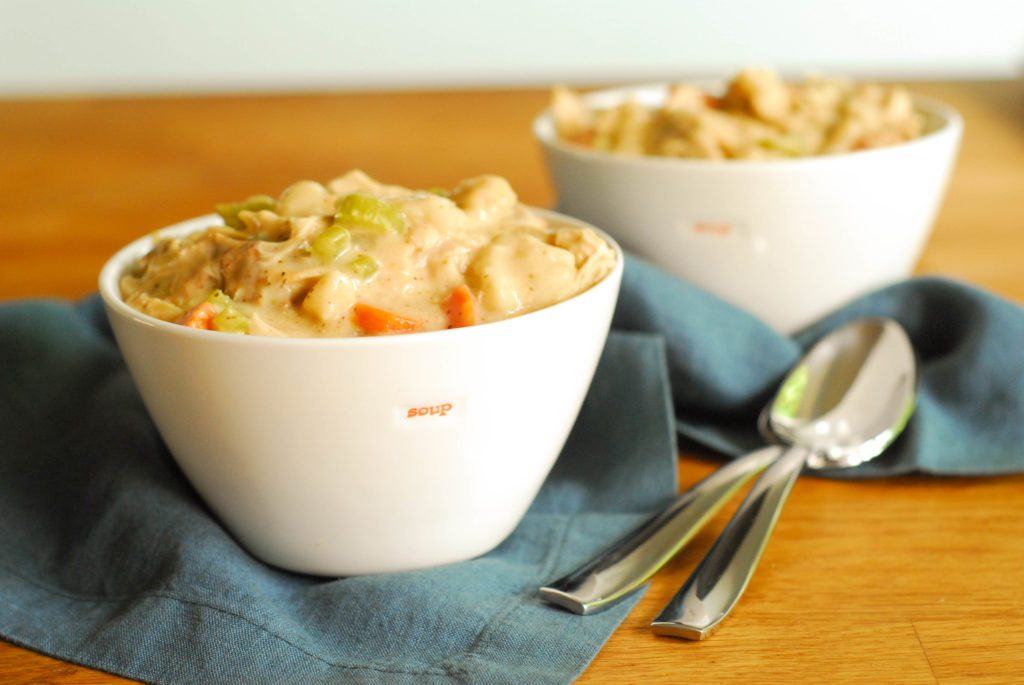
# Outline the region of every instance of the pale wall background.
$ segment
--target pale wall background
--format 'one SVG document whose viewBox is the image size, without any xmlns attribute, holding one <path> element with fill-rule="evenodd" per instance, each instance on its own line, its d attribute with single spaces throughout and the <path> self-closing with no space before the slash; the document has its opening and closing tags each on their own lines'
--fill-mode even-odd
<svg viewBox="0 0 1024 685">
<path fill-rule="evenodd" d="M 0 96 L 31 95 L 354 89 L 547 85 L 555 81 L 582 84 L 722 74 L 748 64 L 773 65 L 793 75 L 812 70 L 880 78 L 1008 78 L 1024 73 L 1024 0 L 629 0 L 608 3 L 600 0 L 363 0 L 0 0 Z"/>
</svg>

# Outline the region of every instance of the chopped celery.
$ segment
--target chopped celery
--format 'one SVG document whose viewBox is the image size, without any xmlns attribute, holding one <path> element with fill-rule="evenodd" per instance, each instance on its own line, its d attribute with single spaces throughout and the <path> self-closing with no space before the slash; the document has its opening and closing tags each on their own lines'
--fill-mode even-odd
<svg viewBox="0 0 1024 685">
<path fill-rule="evenodd" d="M 209 296 L 207 300 L 216 306 L 220 309 L 225 308 L 232 305 L 232 299 L 220 289 L 215 289 Z"/>
<path fill-rule="evenodd" d="M 233 306 L 229 306 L 224 308 L 221 312 L 214 316 L 213 321 L 214 330 L 231 333 L 248 333 L 249 327 L 249 320 Z"/>
<path fill-rule="evenodd" d="M 215 206 L 216 213 L 220 215 L 227 226 L 240 230 L 244 229 L 244 225 L 238 216 L 241 211 L 250 211 L 254 212 L 262 210 L 274 210 L 276 206 L 276 202 L 272 197 L 265 195 L 256 195 L 250 197 L 243 202 L 236 202 L 222 203 Z"/>
<path fill-rule="evenodd" d="M 348 230 L 343 226 L 335 223 L 320 233 L 311 245 L 311 252 L 326 263 L 333 261 L 346 251 L 351 246 L 351 236 Z"/>
<path fill-rule="evenodd" d="M 256 195 L 248 198 L 243 204 L 243 209 L 254 212 L 262 210 L 275 210 L 276 206 L 276 200 L 268 195 Z"/>
<path fill-rule="evenodd" d="M 389 232 L 402 233 L 406 229 L 404 216 L 399 208 L 383 200 L 369 196 L 357 194 L 350 194 L 340 199 L 337 204 L 337 213 L 335 217 L 335 223 L 355 228 L 363 228 L 379 232 Z"/>
<path fill-rule="evenodd" d="M 360 254 L 349 263 L 349 267 L 357 277 L 364 280 L 369 278 L 375 274 L 379 267 L 377 260 L 366 254 Z"/>
<path fill-rule="evenodd" d="M 225 225 L 233 228 L 240 229 L 245 228 L 238 216 L 239 212 L 243 209 L 242 203 L 222 203 L 215 206 L 216 213 L 221 216 Z"/>
<path fill-rule="evenodd" d="M 216 289 L 208 296 L 207 301 L 213 305 L 216 311 L 213 320 L 213 326 L 214 330 L 232 333 L 248 333 L 249 327 L 249 321 L 246 316 L 239 312 L 232 299 L 220 289 Z"/>
<path fill-rule="evenodd" d="M 761 139 L 756 143 L 762 148 L 768 150 L 777 152 L 785 156 L 794 157 L 804 156 L 809 154 L 805 146 L 799 138 L 792 136 L 779 135 L 774 138 Z"/>
<path fill-rule="evenodd" d="M 447 197 L 451 194 L 449 190 L 441 187 L 432 187 L 426 190 L 429 193 L 443 197 Z"/>
</svg>

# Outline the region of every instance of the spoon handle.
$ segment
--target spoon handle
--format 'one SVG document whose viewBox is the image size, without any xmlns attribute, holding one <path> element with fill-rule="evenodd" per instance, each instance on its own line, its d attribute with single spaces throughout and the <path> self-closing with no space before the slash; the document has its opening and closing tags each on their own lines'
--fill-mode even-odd
<svg viewBox="0 0 1024 685">
<path fill-rule="evenodd" d="M 625 536 L 606 551 L 577 570 L 541 588 L 540 593 L 546 600 L 582 615 L 592 614 L 614 605 L 641 586 L 693 537 L 725 502 L 750 478 L 763 470 L 783 452 L 780 447 L 768 447 L 753 452 L 726 464 L 673 500 L 668 507 Z"/>
<path fill-rule="evenodd" d="M 710 550 L 678 592 L 651 624 L 654 634 L 700 640 L 707 638 L 729 614 L 745 590 L 777 521 L 790 490 L 811 453 L 804 448 L 792 446 L 761 475 Z"/>
</svg>

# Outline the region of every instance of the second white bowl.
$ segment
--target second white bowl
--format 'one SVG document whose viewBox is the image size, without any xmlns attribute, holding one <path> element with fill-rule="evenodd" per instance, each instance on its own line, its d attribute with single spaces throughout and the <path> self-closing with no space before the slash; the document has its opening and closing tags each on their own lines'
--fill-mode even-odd
<svg viewBox="0 0 1024 685">
<path fill-rule="evenodd" d="M 915 104 L 927 121 L 927 133 L 919 139 L 891 147 L 834 155 L 774 161 L 717 161 L 617 155 L 560 142 L 549 110 L 534 121 L 534 132 L 543 147 L 557 192 L 560 211 L 603 226 L 626 248 L 755 315 L 785 334 L 795 331 L 868 290 L 908 277 L 918 260 L 938 210 L 956 155 L 962 131 L 962 119 L 953 109 L 932 100 L 915 97 Z M 585 97 L 596 108 L 614 107 L 631 97 L 653 107 L 664 101 L 667 85 L 597 91 Z"/>
</svg>

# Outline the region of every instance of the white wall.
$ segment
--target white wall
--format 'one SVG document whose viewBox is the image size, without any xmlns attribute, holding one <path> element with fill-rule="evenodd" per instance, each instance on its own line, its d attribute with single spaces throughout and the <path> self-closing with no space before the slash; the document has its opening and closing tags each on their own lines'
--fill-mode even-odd
<svg viewBox="0 0 1024 685">
<path fill-rule="evenodd" d="M 577 84 L 721 74 L 749 64 L 773 65 L 793 74 L 813 70 L 873 77 L 906 78 L 1007 78 L 1024 72 L 1024 1 L 1018 0 L 625 0 L 618 2 L 587 0 L 291 0 L 0 0 L 0 94 L 105 93 L 231 90 L 244 91 L 524 85 L 547 85 L 557 80 Z"/>
</svg>

